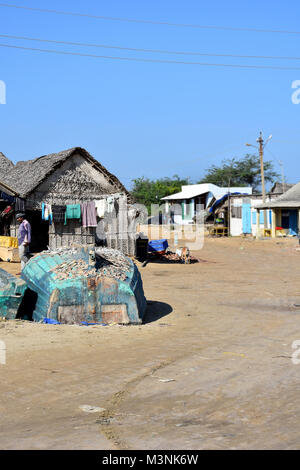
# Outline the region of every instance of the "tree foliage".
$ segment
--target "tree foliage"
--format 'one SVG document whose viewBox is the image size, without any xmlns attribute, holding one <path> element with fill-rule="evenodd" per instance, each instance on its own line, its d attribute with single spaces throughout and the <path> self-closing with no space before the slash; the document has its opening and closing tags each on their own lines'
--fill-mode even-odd
<svg viewBox="0 0 300 470">
<path fill-rule="evenodd" d="M 189 184 L 189 178 L 181 178 L 177 175 L 174 175 L 173 178 L 166 177 L 154 180 L 149 179 L 144 177 L 138 178 L 133 180 L 133 187 L 131 193 L 137 202 L 146 206 L 150 214 L 151 204 L 161 204 L 161 198 L 168 196 L 181 191 L 181 186 Z"/>
<path fill-rule="evenodd" d="M 251 186 L 254 192 L 258 192 L 261 186 L 260 158 L 256 155 L 247 154 L 242 159 L 235 159 L 237 158 L 223 160 L 221 166 L 217 166 L 213 165 L 206 170 L 206 175 L 197 183 L 212 183 L 222 187 L 235 186 Z M 269 161 L 264 161 L 264 174 L 266 183 L 272 183 L 280 176 L 273 170 L 273 163 Z"/>
</svg>

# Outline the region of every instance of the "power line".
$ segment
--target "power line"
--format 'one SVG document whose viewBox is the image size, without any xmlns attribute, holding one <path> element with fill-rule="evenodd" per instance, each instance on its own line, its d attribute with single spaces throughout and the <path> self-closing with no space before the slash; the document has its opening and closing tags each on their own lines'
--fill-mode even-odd
<svg viewBox="0 0 300 470">
<path fill-rule="evenodd" d="M 49 13 L 53 14 L 73 16 L 77 17 L 81 17 L 111 21 L 125 22 L 145 24 L 158 25 L 189 28 L 202 29 L 218 30 L 244 32 L 274 33 L 285 34 L 300 34 L 300 31 L 276 30 L 267 29 L 249 28 L 242 28 L 222 26 L 179 23 L 150 20 L 127 18 L 104 16 L 81 13 L 57 10 L 29 7 L 17 5 L 13 5 L 4 3 L 0 3 L 0 7 L 4 7 L 44 13 Z"/>
<path fill-rule="evenodd" d="M 115 60 L 136 62 L 153 63 L 177 64 L 186 65 L 196 65 L 203 66 L 218 67 L 256 69 L 278 70 L 287 71 L 296 71 L 300 70 L 300 67 L 286 67 L 276 66 L 254 65 L 231 64 L 213 63 L 193 62 L 181 61 L 170 60 L 150 59 L 127 57 L 122 57 L 102 55 L 98 55 L 82 53 L 62 51 L 45 49 L 33 48 L 26 47 L 13 45 L 3 44 L 0 43 L 0 47 L 7 48 L 49 53 L 63 55 L 67 55 L 85 57 Z"/>
<path fill-rule="evenodd" d="M 300 60 L 300 57 L 292 56 L 273 56 L 255 55 L 233 54 L 209 53 L 193 52 L 183 51 L 167 50 L 153 49 L 135 48 L 102 44 L 74 42 L 58 40 L 54 40 L 39 38 L 35 38 L 23 36 L 19 36 L 3 34 L 0 34 L 0 37 L 12 39 L 41 42 L 47 43 L 68 45 L 73 46 L 103 48 L 119 50 L 123 50 L 137 52 L 143 52 L 152 53 L 181 55 L 192 56 L 190 55 L 199 56 L 203 56 L 239 58 L 257 59 L 292 60 Z"/>
</svg>

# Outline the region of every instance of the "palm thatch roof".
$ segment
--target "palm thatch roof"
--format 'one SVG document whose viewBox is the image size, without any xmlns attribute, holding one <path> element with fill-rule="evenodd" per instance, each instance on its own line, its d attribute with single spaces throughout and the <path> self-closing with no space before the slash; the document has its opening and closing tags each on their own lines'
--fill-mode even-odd
<svg viewBox="0 0 300 470">
<path fill-rule="evenodd" d="M 1 151 L 0 154 L 0 191 L 4 192 L 9 195 L 12 196 L 16 196 L 18 195 L 17 191 L 14 191 L 7 183 L 7 176 L 9 172 L 13 170 L 14 166 L 13 162 L 11 162 Z"/>
<path fill-rule="evenodd" d="M 85 149 L 79 147 L 75 147 L 70 149 L 40 157 L 33 160 L 19 162 L 7 171 L 5 179 L 5 183 L 13 188 L 24 198 L 34 191 L 37 187 L 69 158 L 75 154 L 79 154 L 92 164 L 94 168 L 101 172 L 116 189 L 118 191 L 130 195 L 117 177 L 112 174 L 86 151 Z"/>
<path fill-rule="evenodd" d="M 274 202 L 269 202 L 258 206 L 257 209 L 276 208 L 300 208 L 300 182 L 299 182 L 283 194 L 277 198 Z"/>
<path fill-rule="evenodd" d="M 289 184 L 285 183 L 276 182 L 273 186 L 270 192 L 270 193 L 275 194 L 282 194 L 286 192 L 288 190 L 294 186 L 293 184 Z"/>
<path fill-rule="evenodd" d="M 8 159 L 1 151 L 0 153 L 0 179 L 4 179 L 8 172 L 12 170 L 14 167 L 14 166 L 13 162 Z"/>
<path fill-rule="evenodd" d="M 18 196 L 18 193 L 13 190 L 13 189 L 8 186 L 2 181 L 0 179 L 0 192 L 3 192 L 10 196 Z"/>
</svg>

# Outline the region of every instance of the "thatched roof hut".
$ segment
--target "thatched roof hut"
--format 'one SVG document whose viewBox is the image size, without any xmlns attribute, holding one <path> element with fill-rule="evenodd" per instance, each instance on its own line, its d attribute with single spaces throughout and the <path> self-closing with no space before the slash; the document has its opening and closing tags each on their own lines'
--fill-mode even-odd
<svg viewBox="0 0 300 470">
<path fill-rule="evenodd" d="M 6 174 L 5 181 L 19 193 L 21 197 L 26 198 L 46 179 L 57 169 L 61 167 L 63 163 L 75 155 L 80 155 L 85 159 L 95 168 L 104 175 L 107 180 L 114 188 L 112 192 L 116 189 L 129 195 L 126 189 L 118 179 L 117 177 L 112 174 L 86 151 L 85 149 L 79 147 L 75 147 L 67 150 L 39 157 L 35 159 L 26 161 L 20 161 L 15 165 L 11 162 L 2 154 L 0 154 L 0 176 L 2 172 L 2 167 Z M 5 158 L 1 161 L 1 155 Z"/>
<path fill-rule="evenodd" d="M 276 182 L 271 189 L 270 193 L 273 194 L 278 194 L 280 195 L 284 193 L 290 189 L 295 185 L 293 184 L 292 184 Z"/>
<path fill-rule="evenodd" d="M 49 246 L 54 249 L 74 244 L 95 244 L 96 227 L 84 228 L 79 220 L 68 220 L 68 224 L 58 223 L 50 225 L 48 222 L 42 221 L 41 212 L 42 203 L 56 205 L 82 204 L 87 202 L 113 198 L 123 209 L 119 211 L 119 219 L 117 224 L 114 220 L 114 228 L 109 226 L 104 229 L 114 233 L 108 236 L 107 243 L 109 247 L 120 249 L 127 254 L 134 254 L 135 249 L 133 235 L 128 233 L 127 204 L 132 202 L 131 196 L 121 182 L 83 148 L 76 147 L 47 155 L 27 161 L 20 161 L 15 165 L 0 153 L 0 177 L 6 186 L 11 188 L 16 195 L 25 200 L 27 216 L 32 225 L 33 237 L 37 234 L 38 242 L 33 244 L 36 252 Z M 11 227 L 11 235 L 15 237 L 17 229 L 15 222 Z"/>
</svg>

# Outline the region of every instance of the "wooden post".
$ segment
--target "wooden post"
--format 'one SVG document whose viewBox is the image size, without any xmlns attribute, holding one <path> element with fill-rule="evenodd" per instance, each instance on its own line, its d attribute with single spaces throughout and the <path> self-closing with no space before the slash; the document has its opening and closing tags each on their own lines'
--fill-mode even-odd
<svg viewBox="0 0 300 470">
<path fill-rule="evenodd" d="M 263 161 L 264 147 L 264 141 L 262 137 L 262 132 L 260 132 L 260 137 L 256 140 L 259 144 L 260 166 L 261 164 L 261 180 L 262 188 L 263 204 L 265 204 L 266 200 L 265 182 L 264 173 L 264 165 Z M 263 213 L 264 215 L 264 229 L 268 228 L 267 227 L 267 214 L 265 209 Z"/>
<path fill-rule="evenodd" d="M 276 236 L 276 210 L 274 209 L 272 209 L 272 219 L 271 232 L 272 238 L 275 238 Z"/>
<path fill-rule="evenodd" d="M 282 209 L 278 209 L 278 215 L 277 222 L 277 226 L 280 226 L 281 228 L 282 224 Z"/>
<path fill-rule="evenodd" d="M 260 235 L 260 212 L 261 211 L 257 210 L 256 217 L 256 239 L 258 239 Z"/>
</svg>

